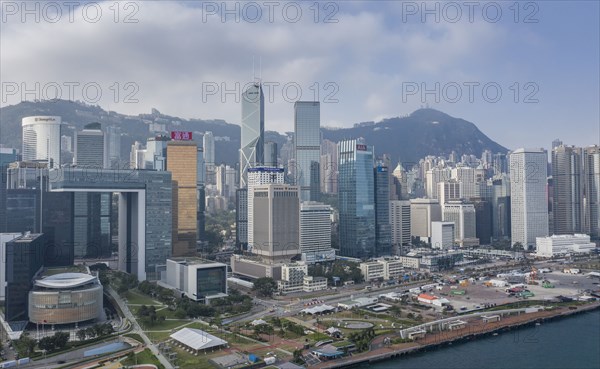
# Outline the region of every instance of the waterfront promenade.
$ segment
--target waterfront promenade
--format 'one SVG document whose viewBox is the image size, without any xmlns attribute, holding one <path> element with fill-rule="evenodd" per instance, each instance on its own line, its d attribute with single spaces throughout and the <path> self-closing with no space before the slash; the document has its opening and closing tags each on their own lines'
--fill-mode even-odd
<svg viewBox="0 0 600 369">
<path fill-rule="evenodd" d="M 573 310 L 566 307 L 561 307 L 550 310 L 542 310 L 537 312 L 506 316 L 497 322 L 489 322 L 485 323 L 481 320 L 469 319 L 467 326 L 462 329 L 451 331 L 428 332 L 425 337 L 412 342 L 387 346 L 383 345 L 384 336 L 376 337 L 371 345 L 371 351 L 332 361 L 325 361 L 309 368 L 326 369 L 341 368 L 364 363 L 374 362 L 396 358 L 410 353 L 428 349 L 455 341 L 529 324 L 544 320 L 557 318 L 600 308 L 600 301 L 580 306 Z M 460 316 L 452 319 L 466 319 L 466 317 Z M 441 323 L 437 321 L 427 324 L 432 325 Z M 488 314 L 498 314 L 499 312 L 489 312 Z"/>
</svg>

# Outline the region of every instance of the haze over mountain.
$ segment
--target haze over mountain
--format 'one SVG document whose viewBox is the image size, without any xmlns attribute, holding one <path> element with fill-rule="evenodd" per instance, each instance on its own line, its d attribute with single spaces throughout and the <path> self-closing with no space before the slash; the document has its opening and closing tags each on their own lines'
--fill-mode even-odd
<svg viewBox="0 0 600 369">
<path fill-rule="evenodd" d="M 178 130 L 194 132 L 194 139 L 201 144 L 203 131 L 212 131 L 215 137 L 216 164 L 225 163 L 233 165 L 237 162 L 240 143 L 240 126 L 220 120 L 186 119 L 165 115 L 154 109 L 149 113 L 134 116 L 121 114 L 83 103 L 63 100 L 49 101 L 22 102 L 18 104 L 0 108 L 0 143 L 8 147 L 20 148 L 22 138 L 21 119 L 26 116 L 39 115 L 54 115 L 61 116 L 65 126 L 62 134 L 73 136 L 74 131 L 82 129 L 84 125 L 93 122 L 100 122 L 103 126 L 114 125 L 121 127 L 122 137 L 122 160 L 127 160 L 131 145 L 135 141 L 143 142 L 159 133 L 150 130 L 164 126 L 165 131 Z M 460 155 L 469 154 L 480 156 L 483 150 L 488 149 L 495 153 L 509 151 L 488 137 L 478 129 L 476 125 L 463 119 L 452 117 L 440 111 L 432 109 L 419 109 L 408 116 L 386 119 L 380 122 L 357 123 L 351 128 L 336 129 L 322 128 L 323 138 L 337 142 L 343 139 L 362 137 L 370 144 L 375 144 L 376 155 L 389 154 L 393 163 L 399 160 L 406 162 L 414 162 L 427 155 L 447 155 L 454 150 Z M 267 130 L 264 140 L 277 142 L 280 150 L 288 135 Z"/>
</svg>

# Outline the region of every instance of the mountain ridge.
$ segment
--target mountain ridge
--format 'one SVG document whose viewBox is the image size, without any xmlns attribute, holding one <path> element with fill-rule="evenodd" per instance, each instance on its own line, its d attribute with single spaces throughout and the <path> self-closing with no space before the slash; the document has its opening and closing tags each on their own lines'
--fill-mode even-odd
<svg viewBox="0 0 600 369">
<path fill-rule="evenodd" d="M 22 137 L 21 122 L 22 117 L 37 115 L 60 115 L 66 124 L 62 134 L 73 136 L 74 130 L 81 130 L 86 123 L 98 122 L 104 125 L 116 125 L 121 127 L 122 136 L 121 151 L 123 160 L 127 158 L 132 143 L 136 141 L 145 142 L 147 138 L 155 136 L 158 132 L 153 132 L 148 128 L 158 125 L 167 131 L 176 130 L 191 131 L 195 133 L 194 139 L 201 143 L 201 135 L 206 131 L 212 131 L 215 137 L 215 160 L 217 164 L 224 163 L 234 166 L 238 159 L 238 149 L 240 145 L 240 126 L 221 119 L 206 120 L 202 119 L 186 119 L 163 114 L 154 108 L 150 113 L 141 113 L 137 115 L 127 115 L 105 110 L 99 106 L 65 100 L 25 102 L 0 108 L 0 143 L 8 147 L 20 147 Z M 344 139 L 361 137 L 375 146 L 376 155 L 389 154 L 393 163 L 400 160 L 404 162 L 415 162 L 427 155 L 446 156 L 452 151 L 456 151 L 458 155 L 469 154 L 480 156 L 484 149 L 504 153 L 509 150 L 488 137 L 473 123 L 460 118 L 456 118 L 435 109 L 426 108 L 417 110 L 407 116 L 388 118 L 378 122 L 362 122 L 348 128 L 321 128 L 323 138 L 336 142 Z M 273 131 L 265 131 L 265 141 L 275 141 L 280 149 L 287 141 L 287 134 Z"/>
</svg>

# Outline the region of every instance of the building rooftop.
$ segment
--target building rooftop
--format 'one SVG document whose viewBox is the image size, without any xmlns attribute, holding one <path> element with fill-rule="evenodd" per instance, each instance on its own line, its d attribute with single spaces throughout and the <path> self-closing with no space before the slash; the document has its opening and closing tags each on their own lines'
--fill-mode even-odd
<svg viewBox="0 0 600 369">
<path fill-rule="evenodd" d="M 184 328 L 170 335 L 170 337 L 186 346 L 187 346 L 194 350 L 205 350 L 211 348 L 220 346 L 227 345 L 227 341 L 221 339 L 208 333 L 201 330 L 189 328 Z"/>
<path fill-rule="evenodd" d="M 64 273 L 60 274 L 56 274 L 45 278 L 39 279 L 34 282 L 37 287 L 43 287 L 52 289 L 56 289 L 73 288 L 81 286 L 88 284 L 93 283 L 97 280 L 97 277 L 88 274 L 80 273 Z"/>
<path fill-rule="evenodd" d="M 171 260 L 179 264 L 188 265 L 188 266 L 197 265 L 219 264 L 226 265 L 215 261 L 205 259 L 198 257 L 172 257 L 167 259 L 167 260 Z"/>
</svg>

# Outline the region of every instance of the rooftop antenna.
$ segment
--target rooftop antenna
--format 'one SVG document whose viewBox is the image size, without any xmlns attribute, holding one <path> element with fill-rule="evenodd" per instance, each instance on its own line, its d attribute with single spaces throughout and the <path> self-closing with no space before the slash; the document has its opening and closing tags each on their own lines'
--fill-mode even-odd
<svg viewBox="0 0 600 369">
<path fill-rule="evenodd" d="M 255 65 L 255 58 L 253 55 L 252 62 L 252 80 L 254 81 L 256 80 Z"/>
<path fill-rule="evenodd" d="M 260 56 L 259 59 L 259 83 L 263 82 L 262 81 L 262 56 Z"/>
</svg>

